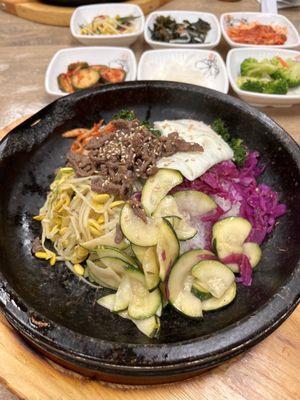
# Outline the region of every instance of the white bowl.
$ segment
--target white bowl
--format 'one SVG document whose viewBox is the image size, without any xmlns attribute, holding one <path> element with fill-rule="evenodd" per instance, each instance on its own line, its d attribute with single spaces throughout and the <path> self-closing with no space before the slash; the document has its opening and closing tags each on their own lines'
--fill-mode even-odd
<svg viewBox="0 0 300 400">
<path fill-rule="evenodd" d="M 293 24 L 285 16 L 278 14 L 265 13 L 253 12 L 233 12 L 231 13 L 225 13 L 221 15 L 220 19 L 220 23 L 223 36 L 227 43 L 232 47 L 257 47 L 280 48 L 295 48 L 300 46 L 300 38 L 297 30 Z M 279 25 L 287 28 L 287 41 L 282 45 L 264 45 L 246 44 L 238 43 L 230 39 L 227 33 L 227 29 L 226 29 L 228 25 L 226 21 L 229 16 L 233 17 L 233 22 L 238 24 L 241 20 L 249 22 L 257 22 L 262 24 L 266 24 Z"/>
<path fill-rule="evenodd" d="M 105 4 L 100 4 L 77 7 L 71 17 L 70 26 L 72 36 L 82 43 L 88 45 L 126 46 L 129 46 L 136 41 L 139 36 L 143 33 L 144 27 L 144 14 L 139 6 L 132 4 L 107 3 Z M 108 15 L 112 17 L 119 15 L 122 17 L 133 15 L 140 18 L 134 20 L 135 31 L 127 34 L 115 34 L 109 35 L 105 34 L 93 35 L 84 35 L 80 34 L 80 25 L 90 23 L 97 15 Z"/>
<path fill-rule="evenodd" d="M 192 83 L 185 80 L 174 79 L 174 77 L 167 77 L 159 78 L 156 73 L 159 69 L 164 73 L 170 64 L 174 63 L 178 63 L 182 66 L 183 70 L 201 72 L 205 80 L 205 81 L 199 80 L 199 83 L 193 83 L 196 84 L 213 89 L 224 93 L 228 92 L 229 86 L 228 79 L 224 62 L 218 53 L 210 50 L 190 49 L 165 49 L 161 50 L 152 50 L 144 52 L 140 60 L 138 67 L 138 80 L 171 80 Z"/>
<path fill-rule="evenodd" d="M 236 83 L 238 76 L 240 76 L 240 64 L 247 58 L 255 58 L 259 60 L 266 58 L 271 58 L 277 55 L 284 59 L 289 58 L 296 58 L 300 61 L 300 52 L 291 50 L 262 48 L 242 48 L 238 49 L 232 49 L 228 52 L 226 63 L 229 80 L 233 90 L 240 97 L 252 105 L 261 107 L 265 106 L 282 107 L 290 106 L 294 104 L 300 103 L 300 86 L 289 90 L 288 94 L 284 95 L 278 95 L 257 93 L 241 90 Z"/>
<path fill-rule="evenodd" d="M 151 47 L 156 49 L 163 48 L 203 48 L 210 49 L 215 47 L 219 44 L 221 37 L 221 31 L 218 20 L 214 14 L 202 12 L 188 11 L 155 11 L 150 14 L 147 18 L 145 23 L 144 36 L 145 40 Z M 149 28 L 152 29 L 156 18 L 163 15 L 164 16 L 169 16 L 176 20 L 177 22 L 181 22 L 186 19 L 192 22 L 196 22 L 200 18 L 207 22 L 211 25 L 211 28 L 207 35 L 205 42 L 202 44 L 177 44 L 152 40 Z"/>
<path fill-rule="evenodd" d="M 45 89 L 48 94 L 57 97 L 66 95 L 69 93 L 62 92 L 59 88 L 57 80 L 57 76 L 61 73 L 67 72 L 67 68 L 70 63 L 81 61 L 84 61 L 90 64 L 102 64 L 110 67 L 123 68 L 126 72 L 126 81 L 136 80 L 136 70 L 137 68 L 135 55 L 130 49 L 119 47 L 79 47 L 77 48 L 69 48 L 60 50 L 54 55 L 47 68 L 45 79 Z"/>
</svg>

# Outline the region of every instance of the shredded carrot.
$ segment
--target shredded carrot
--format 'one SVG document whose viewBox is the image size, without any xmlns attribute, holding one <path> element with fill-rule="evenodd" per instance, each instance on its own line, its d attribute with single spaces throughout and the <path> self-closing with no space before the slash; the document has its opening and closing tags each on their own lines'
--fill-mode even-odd
<svg viewBox="0 0 300 400">
<path fill-rule="evenodd" d="M 71 147 L 72 152 L 80 154 L 84 154 L 85 152 L 84 146 L 94 137 L 105 135 L 111 133 L 115 131 L 115 127 L 113 123 L 114 122 L 110 122 L 106 125 L 102 127 L 104 120 L 100 120 L 99 123 L 94 124 L 94 126 L 90 129 L 79 128 L 75 129 L 65 132 L 62 136 L 66 138 L 76 138 Z"/>
<path fill-rule="evenodd" d="M 283 67 L 288 67 L 288 65 L 286 61 L 279 56 L 275 57 L 277 58 Z"/>
</svg>

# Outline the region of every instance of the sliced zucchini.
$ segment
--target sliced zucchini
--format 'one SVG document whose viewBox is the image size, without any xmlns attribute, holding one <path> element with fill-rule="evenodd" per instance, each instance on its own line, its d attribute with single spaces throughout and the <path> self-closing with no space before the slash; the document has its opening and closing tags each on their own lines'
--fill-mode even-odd
<svg viewBox="0 0 300 400">
<path fill-rule="evenodd" d="M 192 217 L 197 217 L 205 214 L 215 209 L 217 205 L 212 198 L 205 194 L 201 192 L 193 190 L 185 190 L 174 193 L 174 197 L 180 212 L 186 213 Z"/>
<path fill-rule="evenodd" d="M 121 212 L 120 221 L 120 225 L 123 233 L 126 238 L 131 242 L 136 245 L 141 246 L 153 246 L 157 244 L 158 234 L 158 221 L 161 219 L 154 219 L 148 218 L 146 223 L 134 213 L 132 209 L 129 204 L 125 204 Z"/>
<path fill-rule="evenodd" d="M 157 245 L 156 249 L 158 262 L 159 266 L 159 276 L 162 281 L 165 280 L 175 261 L 179 255 L 180 246 L 176 235 L 170 223 L 166 219 L 162 219 L 159 229 Z"/>
<path fill-rule="evenodd" d="M 159 202 L 153 214 L 154 217 L 170 217 L 175 216 L 181 218 L 182 218 L 182 215 L 179 210 L 176 202 L 173 196 L 169 195 L 167 195 Z"/>
<path fill-rule="evenodd" d="M 236 295 L 236 284 L 234 281 L 232 284 L 227 290 L 222 297 L 218 299 L 219 298 L 212 297 L 209 299 L 202 301 L 202 307 L 203 311 L 209 311 L 216 310 L 222 308 L 226 306 L 233 301 Z"/>
<path fill-rule="evenodd" d="M 146 251 L 147 251 L 149 247 L 145 247 L 139 246 L 132 244 L 131 243 L 131 247 L 133 251 L 133 252 L 138 260 L 141 264 L 143 263 L 143 259 Z"/>
<path fill-rule="evenodd" d="M 88 269 L 88 272 L 92 279 L 100 285 L 106 287 L 114 289 L 118 289 L 119 286 L 121 282 L 121 277 L 113 270 L 109 268 L 103 268 L 96 264 L 92 261 L 88 260 L 86 261 Z"/>
<path fill-rule="evenodd" d="M 139 281 L 131 280 L 132 296 L 130 303 L 128 307 L 128 315 L 132 318 L 140 320 L 141 319 L 145 319 L 155 315 L 161 303 L 161 295 L 159 289 L 156 289 L 150 293 Z"/>
<path fill-rule="evenodd" d="M 173 227 L 177 237 L 179 240 L 183 241 L 191 239 L 197 234 L 197 229 L 189 225 L 185 218 L 180 219 L 174 218 Z"/>
<path fill-rule="evenodd" d="M 218 261 L 212 260 L 202 260 L 192 268 L 192 273 L 193 277 L 197 279 L 202 286 L 212 294 L 215 298 L 221 298 L 234 281 L 235 279 L 233 272 L 225 265 Z"/>
<path fill-rule="evenodd" d="M 116 298 L 116 294 L 109 294 L 97 300 L 97 303 L 107 309 L 112 312 L 113 311 Z"/>
<path fill-rule="evenodd" d="M 80 244 L 80 246 L 90 251 L 95 250 L 100 246 L 111 246 L 115 248 L 124 249 L 125 249 L 130 245 L 124 240 L 122 240 L 122 242 L 118 244 L 115 241 L 116 233 L 116 229 L 113 229 L 113 230 L 106 234 Z"/>
<path fill-rule="evenodd" d="M 155 210 L 153 214 L 154 217 L 165 217 L 170 222 L 172 226 L 175 231 L 176 235 L 179 240 L 186 240 L 190 239 L 196 235 L 197 231 L 196 229 L 190 226 L 186 220 L 183 215 L 179 210 L 176 202 L 173 196 L 167 194 L 160 202 Z"/>
<path fill-rule="evenodd" d="M 170 302 L 174 308 L 188 317 L 197 318 L 202 317 L 202 310 L 201 301 L 195 296 L 191 292 L 193 282 L 193 278 L 191 274 L 192 267 L 200 261 L 214 256 L 214 254 L 206 250 L 192 250 L 183 254 L 177 261 L 171 270 L 168 280 L 167 287 L 167 291 Z"/>
<path fill-rule="evenodd" d="M 253 268 L 255 268 L 257 266 L 261 259 L 262 253 L 260 246 L 256 243 L 252 242 L 247 242 L 243 244 L 243 253 L 247 256 L 252 267 Z"/>
<path fill-rule="evenodd" d="M 71 80 L 73 87 L 77 90 L 86 89 L 96 85 L 98 82 L 100 78 L 99 72 L 95 71 L 95 70 L 89 67 L 90 68 L 81 69 L 73 74 L 71 78 Z"/>
<path fill-rule="evenodd" d="M 114 312 L 118 312 L 123 311 L 127 309 L 131 299 L 132 295 L 131 287 L 131 283 L 128 275 L 125 274 L 122 280 L 116 293 L 114 306 L 113 309 Z"/>
<path fill-rule="evenodd" d="M 159 266 L 156 254 L 156 250 L 155 247 L 149 247 L 146 251 L 144 256 L 143 258 L 142 267 L 145 277 L 146 285 L 149 291 L 151 291 L 157 287 L 160 281 L 159 272 Z"/>
<path fill-rule="evenodd" d="M 104 266 L 113 270 L 119 275 L 122 277 L 124 274 L 127 268 L 130 267 L 137 268 L 138 267 L 132 266 L 129 263 L 118 258 L 110 257 L 104 257 L 100 260 L 104 265 Z"/>
<path fill-rule="evenodd" d="M 141 201 L 147 215 L 151 216 L 156 209 L 160 202 L 167 194 L 172 188 L 178 185 L 183 182 L 183 177 L 178 171 L 169 169 L 160 169 L 156 174 L 148 178 L 143 188 L 142 193 Z"/>
<path fill-rule="evenodd" d="M 137 267 L 136 262 L 134 259 L 119 249 L 111 246 L 102 246 L 97 249 L 98 258 L 100 259 L 105 258 L 117 258 L 121 260 L 130 265 L 135 266 Z"/>
<path fill-rule="evenodd" d="M 60 90 L 67 93 L 72 93 L 75 91 L 72 85 L 71 79 L 70 76 L 64 73 L 62 73 L 58 75 L 57 79 L 58 85 Z"/>
<path fill-rule="evenodd" d="M 252 226 L 249 221 L 241 217 L 229 217 L 216 222 L 213 226 L 212 232 L 213 240 L 213 246 L 215 249 L 218 256 L 221 260 L 226 257 L 233 254 L 241 254 L 243 251 L 243 245 L 245 241 L 250 233 Z"/>
<path fill-rule="evenodd" d="M 208 299 L 213 296 L 212 295 L 209 291 L 202 286 L 197 279 L 194 279 L 192 286 L 191 292 L 199 299 L 203 301 L 204 300 Z"/>
<path fill-rule="evenodd" d="M 129 316 L 127 311 L 123 311 L 125 312 L 120 312 L 119 315 L 124 318 L 129 319 L 133 322 L 142 333 L 151 338 L 153 338 L 157 336 L 159 332 L 160 328 L 160 319 L 155 315 L 148 318 L 147 319 L 137 320 L 130 317 Z"/>
<path fill-rule="evenodd" d="M 123 69 L 113 68 L 105 68 L 107 69 L 102 69 L 101 74 L 101 78 L 104 82 L 105 83 L 117 83 L 122 82 L 124 81 L 126 77 L 126 73 Z"/>
</svg>

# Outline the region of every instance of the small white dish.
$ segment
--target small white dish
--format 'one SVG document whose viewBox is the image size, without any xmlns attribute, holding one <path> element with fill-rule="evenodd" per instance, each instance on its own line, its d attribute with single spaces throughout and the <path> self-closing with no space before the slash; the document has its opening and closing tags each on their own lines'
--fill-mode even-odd
<svg viewBox="0 0 300 400">
<path fill-rule="evenodd" d="M 224 93 L 228 93 L 229 83 L 224 62 L 219 54 L 215 51 L 199 49 L 163 49 L 159 50 L 151 50 L 144 52 L 139 62 L 138 69 L 138 80 L 162 80 L 192 83 L 184 78 L 193 76 L 195 80 L 192 84 L 195 84 L 213 89 Z M 178 70 L 184 74 L 182 79 L 177 78 L 174 74 L 175 69 L 174 65 L 178 66 Z M 196 81 L 199 76 L 199 82 Z"/>
<path fill-rule="evenodd" d="M 92 65 L 95 64 L 102 64 L 114 68 L 123 68 L 126 72 L 126 81 L 136 80 L 136 73 L 137 65 L 135 56 L 131 49 L 119 47 L 80 47 L 76 48 L 69 48 L 60 50 L 54 55 L 47 68 L 45 79 L 45 89 L 48 94 L 57 97 L 69 94 L 60 90 L 58 85 L 57 78 L 59 74 L 67 72 L 67 68 L 70 63 L 82 61 L 86 62 Z"/>
<path fill-rule="evenodd" d="M 233 12 L 231 13 L 225 13 L 221 15 L 220 19 L 220 23 L 223 36 L 227 43 L 232 47 L 257 47 L 280 48 L 295 48 L 300 46 L 300 39 L 299 34 L 297 30 L 290 20 L 288 20 L 285 16 L 278 14 L 265 13 L 253 12 Z M 237 24 L 241 22 L 249 23 L 256 22 L 261 24 L 272 25 L 278 25 L 286 28 L 287 32 L 287 38 L 286 42 L 282 45 L 265 45 L 245 44 L 236 42 L 232 40 L 227 33 L 227 29 L 230 24 Z"/>
<path fill-rule="evenodd" d="M 104 4 L 99 4 L 77 7 L 72 15 L 70 23 L 70 28 L 72 36 L 82 43 L 88 45 L 122 46 L 129 46 L 136 41 L 139 36 L 143 33 L 144 27 L 144 14 L 139 6 L 132 4 L 110 3 L 106 3 Z M 134 22 L 135 30 L 134 32 L 126 34 L 113 34 L 109 35 L 105 34 L 93 35 L 84 35 L 80 33 L 80 25 L 91 23 L 94 18 L 99 15 L 107 15 L 114 17 L 117 15 L 123 17 L 131 15 L 138 17 Z"/>
<path fill-rule="evenodd" d="M 229 80 L 232 88 L 239 97 L 252 105 L 260 107 L 268 106 L 277 107 L 285 107 L 300 103 L 300 86 L 290 89 L 286 95 L 281 95 L 265 94 L 245 91 L 240 89 L 237 84 L 237 79 L 240 75 L 240 64 L 247 58 L 256 58 L 258 61 L 266 58 L 271 58 L 275 56 L 279 56 L 284 59 L 290 58 L 297 59 L 300 63 L 300 52 L 291 50 L 281 49 L 257 48 L 241 48 L 239 49 L 231 49 L 227 55 L 226 64 Z"/>
<path fill-rule="evenodd" d="M 219 44 L 221 37 L 221 31 L 220 27 L 219 22 L 215 15 L 210 13 L 190 11 L 155 11 L 150 14 L 147 18 L 145 23 L 144 36 L 146 42 L 154 49 L 167 48 L 202 48 L 211 49 L 215 47 Z M 176 22 L 181 22 L 184 20 L 188 20 L 191 22 L 196 22 L 200 18 L 210 24 L 211 28 L 207 35 L 206 39 L 204 43 L 194 44 L 182 44 L 156 41 L 151 39 L 151 34 L 149 28 L 152 29 L 155 21 L 158 16 L 169 16 L 176 20 Z"/>
</svg>

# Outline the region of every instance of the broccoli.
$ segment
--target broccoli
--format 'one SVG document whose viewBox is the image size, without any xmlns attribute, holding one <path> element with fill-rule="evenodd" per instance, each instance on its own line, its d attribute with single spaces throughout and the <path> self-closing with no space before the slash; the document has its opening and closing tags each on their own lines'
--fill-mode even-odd
<svg viewBox="0 0 300 400">
<path fill-rule="evenodd" d="M 212 129 L 222 137 L 224 141 L 229 142 L 231 137 L 227 127 L 225 127 L 224 122 L 219 118 L 218 118 L 214 120 L 212 125 Z"/>
<path fill-rule="evenodd" d="M 245 77 L 247 79 L 239 80 L 238 81 L 238 85 L 241 90 L 249 91 L 253 92 L 262 93 L 264 92 L 265 84 L 266 83 L 262 80 Z"/>
<path fill-rule="evenodd" d="M 254 58 L 248 58 L 244 60 L 241 64 L 240 69 L 241 67 L 241 75 L 244 76 L 259 78 L 270 76 L 276 72 L 280 67 L 280 63 L 275 57 L 271 59 L 265 59 L 261 61 L 259 61 Z"/>
<path fill-rule="evenodd" d="M 265 84 L 264 90 L 263 93 L 270 94 L 279 94 L 284 95 L 282 94 L 287 94 L 288 90 L 288 84 L 286 80 L 282 79 L 276 79 Z"/>
<path fill-rule="evenodd" d="M 300 62 L 295 61 L 291 60 L 287 59 L 289 60 L 286 60 L 287 65 L 286 67 L 282 67 L 277 71 L 273 74 L 273 78 L 279 79 L 280 78 L 286 80 L 289 87 L 295 87 L 300 85 Z"/>
</svg>

